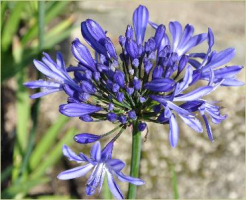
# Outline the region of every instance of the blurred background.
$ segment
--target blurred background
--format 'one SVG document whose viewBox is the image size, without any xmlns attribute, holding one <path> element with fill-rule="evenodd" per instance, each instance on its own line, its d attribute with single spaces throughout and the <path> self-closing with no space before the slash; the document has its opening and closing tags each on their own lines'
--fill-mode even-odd
<svg viewBox="0 0 246 200">
<path fill-rule="evenodd" d="M 91 145 L 80 145 L 73 143 L 73 135 L 84 132 L 103 134 L 114 127 L 110 122 L 96 123 L 86 123 L 77 119 L 69 119 L 59 113 L 58 106 L 67 101 L 63 93 L 57 93 L 43 97 L 40 101 L 30 100 L 28 96 L 34 92 L 23 87 L 23 82 L 34 80 L 40 77 L 32 62 L 34 58 L 40 59 L 43 51 L 48 52 L 55 60 L 55 51 L 61 51 L 67 65 L 76 63 L 70 52 L 71 41 L 77 38 L 83 41 L 80 30 L 80 23 L 88 18 L 94 19 L 101 25 L 116 46 L 119 51 L 118 36 L 124 34 L 126 25 L 132 23 L 132 14 L 135 8 L 141 3 L 148 7 L 150 15 L 150 20 L 168 26 L 169 21 L 178 20 L 184 26 L 188 23 L 195 26 L 195 34 L 205 32 L 209 26 L 213 30 L 215 37 L 214 50 L 220 51 L 229 47 L 234 47 L 237 52 L 235 58 L 231 61 L 230 65 L 245 65 L 245 9 L 244 2 L 197 2 L 133 1 L 103 1 L 59 2 L 52 1 L 44 2 L 31 1 L 27 2 L 12 2 L 2 1 L 1 6 L 1 32 L 2 38 L 1 49 L 1 101 L 2 105 L 1 130 L 1 180 L 2 198 L 89 198 L 83 191 L 88 178 L 79 178 L 75 180 L 63 181 L 56 179 L 57 174 L 67 169 L 77 166 L 62 156 L 61 146 L 66 143 L 76 152 L 88 153 Z M 245 116 L 244 87 L 220 88 L 206 99 L 218 101 L 223 108 L 221 112 L 229 114 L 229 118 L 219 125 L 212 126 L 215 142 L 211 143 L 205 133 L 199 135 L 183 123 L 179 123 L 180 129 L 180 138 L 178 146 L 173 150 L 170 146 L 168 140 L 168 127 L 149 123 L 149 133 L 147 141 L 143 143 L 141 164 L 140 169 L 142 179 L 146 181 L 145 185 L 138 187 L 137 198 L 174 198 L 173 188 L 176 188 L 180 198 L 184 199 L 225 198 L 238 199 L 244 197 L 245 185 Z M 128 129 L 115 144 L 114 155 L 128 163 L 130 162 L 131 148 L 131 133 Z M 208 50 L 206 43 L 193 50 L 199 52 Z M 128 185 L 120 182 L 119 184 L 124 194 L 126 194 Z M 238 80 L 244 80 L 244 71 L 238 75 Z M 104 193 L 90 198 L 104 198 Z M 146 32 L 149 36 L 155 33 L 150 29 Z M 129 174 L 129 164 L 123 172 Z M 106 140 L 101 141 L 106 145 Z"/>
</svg>

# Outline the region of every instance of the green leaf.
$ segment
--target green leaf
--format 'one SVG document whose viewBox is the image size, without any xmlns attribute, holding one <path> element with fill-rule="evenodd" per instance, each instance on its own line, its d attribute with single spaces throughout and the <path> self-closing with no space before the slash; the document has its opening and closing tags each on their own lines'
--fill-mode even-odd
<svg viewBox="0 0 246 200">
<path fill-rule="evenodd" d="M 171 165 L 170 168 L 171 168 L 172 180 L 172 185 L 173 191 L 174 199 L 179 199 L 178 189 L 178 185 L 175 171 L 173 165 Z"/>
<path fill-rule="evenodd" d="M 8 188 L 3 191 L 1 197 L 4 199 L 11 199 L 15 197 L 17 195 L 21 193 L 26 193 L 32 188 L 38 185 L 43 184 L 49 181 L 50 179 L 47 177 L 44 178 L 36 179 L 27 180 L 27 181 L 20 184 L 14 184 Z"/>
<path fill-rule="evenodd" d="M 72 199 L 68 196 L 56 196 L 50 195 L 47 195 L 43 196 L 39 196 L 38 199 L 60 199 L 58 200 L 65 199 Z"/>
<path fill-rule="evenodd" d="M 67 29 L 73 24 L 74 20 L 74 16 L 73 15 L 68 18 L 69 19 L 64 20 L 58 24 L 50 30 L 49 31 L 45 36 L 45 40 L 47 41 L 52 40 Z"/>
<path fill-rule="evenodd" d="M 39 51 L 42 51 L 43 47 L 44 39 L 45 29 L 44 31 L 45 27 L 45 2 L 43 1 L 39 1 L 38 4 L 38 30 L 39 46 Z"/>
<path fill-rule="evenodd" d="M 36 51 L 32 49 L 28 49 L 30 50 L 24 50 L 22 55 L 21 62 L 22 63 L 14 63 L 13 59 L 13 55 L 10 54 L 12 53 L 7 52 L 2 54 L 2 58 L 1 62 L 2 68 L 2 77 L 1 81 L 3 82 L 9 78 L 13 77 L 15 75 L 25 67 L 27 67 L 32 62 L 34 58 L 38 56 L 39 52 Z"/>
<path fill-rule="evenodd" d="M 47 155 L 48 152 L 47 151 L 54 146 L 55 140 L 66 122 L 70 119 L 69 118 L 62 115 L 60 115 L 57 121 L 49 128 L 45 134 L 37 144 L 37 145 L 32 154 L 29 162 L 29 166 L 32 172 L 40 163 L 43 157 L 43 156 Z"/>
<path fill-rule="evenodd" d="M 11 174 L 13 167 L 14 166 L 9 166 L 2 172 L 1 173 L 1 182 L 2 182 L 8 178 Z"/>
<path fill-rule="evenodd" d="M 1 1 L 1 31 L 2 31 L 4 23 L 4 16 L 6 13 L 5 14 L 7 7 L 7 3 L 9 2 L 5 1 Z"/>
<path fill-rule="evenodd" d="M 58 24 L 50 30 L 44 35 L 44 39 L 45 49 L 47 49 L 51 48 L 56 44 L 60 42 L 71 34 L 71 31 L 76 27 L 71 27 L 71 26 L 74 21 L 74 17 L 72 16 Z M 34 41 L 32 44 L 32 48 L 37 48 L 38 45 L 38 41 Z"/>
<path fill-rule="evenodd" d="M 78 28 L 75 26 L 73 27 L 72 27 L 63 32 L 58 35 L 46 40 L 45 43 L 44 49 L 49 49 L 55 45 L 56 44 L 62 41 L 68 37 L 71 33 L 73 29 Z"/>
<path fill-rule="evenodd" d="M 55 147 L 53 147 L 51 151 L 47 153 L 45 157 L 42 162 L 40 162 L 38 166 L 35 170 L 31 175 L 31 177 L 34 179 L 43 176 L 43 175 L 48 168 L 52 166 L 61 158 L 62 154 L 62 147 L 64 144 L 68 145 L 73 142 L 73 138 L 77 131 L 76 129 L 69 129 L 63 138 L 58 142 Z"/>
<path fill-rule="evenodd" d="M 17 2 L 14 7 L 11 11 L 10 15 L 3 28 L 2 39 L 2 50 L 5 51 L 9 48 L 13 39 L 14 34 L 16 34 L 21 18 L 20 15 L 21 17 L 22 10 L 26 4 L 26 2 Z"/>
<path fill-rule="evenodd" d="M 47 11 L 46 9 L 45 24 L 47 24 L 52 20 L 63 12 L 65 7 L 66 7 L 69 2 L 65 1 L 60 1 L 62 2 L 57 2 L 51 6 L 50 7 Z M 22 39 L 21 41 L 22 45 L 24 45 L 36 37 L 37 37 L 38 31 L 38 29 L 37 20 L 36 23 L 34 23 L 32 27 L 30 27 L 28 31 Z"/>
<path fill-rule="evenodd" d="M 12 177 L 12 181 L 16 180 L 17 176 L 18 176 L 21 163 L 23 156 L 27 146 L 28 130 L 29 121 L 30 115 L 30 103 L 29 94 L 27 90 L 22 84 L 26 81 L 27 75 L 26 71 L 23 69 L 18 72 L 18 73 L 16 77 L 17 79 L 17 90 L 16 95 L 17 103 L 16 101 L 17 115 L 17 120 L 16 135 L 14 147 L 13 162 L 14 170 L 13 168 Z M 20 63 L 22 55 L 22 48 L 17 38 L 14 38 L 13 45 L 13 54 L 15 62 L 16 63 Z"/>
</svg>

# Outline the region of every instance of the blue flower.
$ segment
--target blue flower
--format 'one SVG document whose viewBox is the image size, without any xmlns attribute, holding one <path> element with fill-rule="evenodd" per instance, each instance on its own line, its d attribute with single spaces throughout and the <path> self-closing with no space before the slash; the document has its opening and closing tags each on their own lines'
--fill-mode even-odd
<svg viewBox="0 0 246 200">
<path fill-rule="evenodd" d="M 84 176 L 92 169 L 93 170 L 87 182 L 85 191 L 88 196 L 93 195 L 97 189 L 100 193 L 104 179 L 105 175 L 107 175 L 108 185 L 109 189 L 116 199 L 124 199 L 123 195 L 114 179 L 115 175 L 120 181 L 124 182 L 128 182 L 132 184 L 138 185 L 142 185 L 145 183 L 143 180 L 129 176 L 124 175 L 121 171 L 125 167 L 125 163 L 121 160 L 112 158 L 113 142 L 109 142 L 105 148 L 101 151 L 101 146 L 99 142 L 96 142 L 93 146 L 90 153 L 90 159 L 82 153 L 77 154 L 73 152 L 70 148 L 65 145 L 63 147 L 63 153 L 70 161 L 74 161 L 78 163 L 87 163 L 87 164 L 62 172 L 56 177 L 61 180 L 65 180 L 77 178 Z"/>
<path fill-rule="evenodd" d="M 137 44 L 142 44 L 144 40 L 146 28 L 147 28 L 148 21 L 149 15 L 148 9 L 144 6 L 141 5 L 134 11 L 133 16 L 133 22 L 135 34 L 135 39 L 136 37 Z"/>
<path fill-rule="evenodd" d="M 81 23 L 81 30 L 83 38 L 95 51 L 95 58 L 89 51 L 77 38 L 72 43 L 71 50 L 77 61 L 77 65 L 66 68 L 62 57 L 58 52 L 56 64 L 46 53 L 42 61 L 34 61 L 35 65 L 49 80 L 40 80 L 24 83 L 28 87 L 33 89 L 38 88 L 44 89 L 41 93 L 33 94 L 31 98 L 37 98 L 58 91 L 64 91 L 67 96 L 67 104 L 61 104 L 58 111 L 69 117 L 76 117 L 86 122 L 109 121 L 119 126 L 130 127 L 136 120 L 139 124 L 139 130 L 144 130 L 147 126 L 146 122 L 154 122 L 169 126 L 169 138 L 171 146 L 175 147 L 178 143 L 179 135 L 179 125 L 177 118 L 181 119 L 184 123 L 198 133 L 203 132 L 203 124 L 205 124 L 210 140 L 213 140 L 211 128 L 207 116 L 211 118 L 212 123 L 219 123 L 226 119 L 226 115 L 220 114 L 220 107 L 206 101 L 206 96 L 223 86 L 242 86 L 244 83 L 236 79 L 236 76 L 244 67 L 239 65 L 227 66 L 236 54 L 235 49 L 231 48 L 216 52 L 213 48 L 216 41 L 211 28 L 205 33 L 193 35 L 195 28 L 189 24 L 183 27 L 178 21 L 173 21 L 168 24 L 168 28 L 164 25 L 149 21 L 149 10 L 141 4 L 133 13 L 133 25 L 128 25 L 124 35 L 119 36 L 119 40 L 122 50 L 118 57 L 112 42 L 100 25 L 92 19 L 87 19 Z M 81 135 L 80 142 L 85 143 L 95 142 L 111 134 L 97 136 L 88 133 Z M 206 41 L 207 46 L 203 52 L 188 53 L 191 49 Z M 150 38 L 146 38 L 146 31 L 149 25 L 154 28 L 154 33 Z M 201 115 L 202 123 L 196 116 Z"/>
<path fill-rule="evenodd" d="M 54 62 L 47 53 L 43 53 L 44 57 L 42 58 L 42 62 L 37 60 L 34 60 L 34 64 L 37 69 L 42 73 L 47 76 L 48 80 L 42 80 L 44 79 L 24 83 L 25 86 L 32 89 L 40 88 L 44 90 L 40 92 L 30 96 L 30 98 L 38 98 L 54 92 L 62 91 L 65 84 L 71 87 L 80 91 L 79 87 L 75 82 L 68 74 L 66 70 L 66 68 L 62 55 L 58 51 L 57 56 L 57 62 Z"/>
</svg>

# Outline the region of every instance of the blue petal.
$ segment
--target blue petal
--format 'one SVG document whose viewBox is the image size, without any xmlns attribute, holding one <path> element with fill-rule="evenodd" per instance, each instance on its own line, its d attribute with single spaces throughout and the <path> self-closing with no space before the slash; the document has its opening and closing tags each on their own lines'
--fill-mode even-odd
<svg viewBox="0 0 246 200">
<path fill-rule="evenodd" d="M 174 115 L 172 114 L 169 121 L 170 125 L 169 123 L 170 128 L 169 137 L 170 143 L 173 148 L 176 147 L 177 143 L 178 143 L 179 133 L 178 125 Z"/>
<path fill-rule="evenodd" d="M 96 166 L 93 171 L 88 180 L 86 186 L 85 191 L 88 196 L 90 196 L 94 194 L 96 190 L 99 185 L 103 180 L 101 180 L 103 177 L 105 173 L 105 168 L 103 163 L 101 163 L 97 165 Z"/>
<path fill-rule="evenodd" d="M 245 83 L 234 78 L 228 78 L 224 79 L 224 80 L 221 85 L 222 86 L 243 86 L 244 84 Z"/>
<path fill-rule="evenodd" d="M 43 63 L 37 60 L 35 60 L 33 61 L 35 66 L 40 72 L 49 77 L 59 81 L 62 83 L 64 83 L 64 79 L 59 75 L 54 72 L 50 69 Z"/>
<path fill-rule="evenodd" d="M 210 50 L 214 44 L 214 36 L 212 31 L 209 27 L 208 30 L 208 43 Z"/>
<path fill-rule="evenodd" d="M 158 28 L 158 24 L 155 23 L 151 21 L 148 21 L 149 24 L 152 28 L 157 29 Z"/>
<path fill-rule="evenodd" d="M 160 79 L 156 79 L 149 82 L 144 85 L 144 89 L 145 88 L 151 91 L 160 92 L 165 92 L 169 91 L 173 89 L 175 84 L 175 81 L 171 80 L 173 79 L 166 78 L 162 78 Z"/>
<path fill-rule="evenodd" d="M 64 78 L 65 78 L 64 75 L 60 69 L 59 69 L 57 65 L 51 58 L 47 53 L 43 52 L 44 57 L 42 57 L 42 62 L 52 71 L 58 75 Z"/>
<path fill-rule="evenodd" d="M 98 193 L 100 193 L 103 183 L 106 171 L 107 170 L 103 170 L 102 175 L 101 173 L 101 178 L 100 182 L 98 186 Z"/>
<path fill-rule="evenodd" d="M 127 52 L 132 59 L 138 58 L 139 55 L 137 43 L 131 39 L 127 39 L 126 42 L 125 47 Z"/>
<path fill-rule="evenodd" d="M 124 87 L 125 83 L 125 76 L 123 72 L 119 70 L 117 70 L 114 74 L 113 78 L 114 78 L 115 83 L 119 84 L 121 87 Z"/>
<path fill-rule="evenodd" d="M 96 89 L 93 84 L 87 81 L 81 81 L 81 88 L 82 92 L 84 92 L 90 94 L 94 94 L 96 91 Z"/>
<path fill-rule="evenodd" d="M 88 160 L 84 160 L 70 149 L 68 146 L 64 145 L 63 146 L 62 150 L 64 155 L 65 156 L 71 161 L 76 161 L 78 163 L 85 161 L 86 161 Z"/>
<path fill-rule="evenodd" d="M 183 55 L 180 60 L 179 62 L 178 69 L 178 74 L 180 74 L 182 72 L 186 65 L 188 61 L 188 56 L 184 55 Z"/>
<path fill-rule="evenodd" d="M 175 51 L 178 46 L 182 32 L 182 25 L 177 21 L 173 21 L 175 22 L 170 22 L 169 25 L 169 29 L 172 36 L 173 46 L 172 51 L 175 52 L 177 51 Z"/>
<path fill-rule="evenodd" d="M 71 103 L 69 104 L 63 104 L 59 106 L 59 111 L 64 115 L 71 117 L 80 117 L 80 116 L 96 112 L 100 111 L 103 108 L 92 105 L 84 103 Z"/>
<path fill-rule="evenodd" d="M 173 99 L 166 98 L 168 97 L 166 96 L 152 95 L 150 95 L 150 98 L 162 104 L 162 105 L 166 105 L 168 103 L 166 102 Z"/>
<path fill-rule="evenodd" d="M 142 44 L 144 40 L 145 34 L 146 29 L 149 17 L 149 13 L 147 8 L 144 6 L 140 5 L 134 12 L 133 15 L 133 26 L 134 24 L 135 37 L 138 44 Z"/>
<path fill-rule="evenodd" d="M 91 19 L 87 19 L 86 21 L 86 25 L 90 33 L 93 37 L 94 38 L 98 41 L 99 41 L 104 38 L 106 38 L 106 36 L 105 32 L 99 24 L 95 21 Z"/>
<path fill-rule="evenodd" d="M 209 63 L 203 67 L 203 69 L 204 71 L 208 69 L 209 67 L 214 68 L 221 66 L 227 63 L 231 60 L 232 60 L 236 53 L 235 49 L 231 48 L 227 48 L 229 49 L 226 49 L 214 55 Z"/>
<path fill-rule="evenodd" d="M 65 171 L 60 173 L 57 177 L 57 178 L 61 180 L 65 180 L 77 178 L 85 175 L 90 169 L 94 167 L 91 163 L 87 164 L 83 166 L 78 167 L 68 170 Z"/>
<path fill-rule="evenodd" d="M 160 24 L 162 25 L 159 25 L 155 33 L 154 40 L 155 38 L 155 43 L 159 46 L 161 42 L 161 41 L 163 38 L 165 34 L 165 29 L 166 29 L 164 25 Z"/>
<path fill-rule="evenodd" d="M 124 199 L 124 197 L 118 186 L 114 180 L 113 175 L 109 172 L 107 170 L 107 174 L 108 186 L 111 192 L 116 199 Z"/>
<path fill-rule="evenodd" d="M 57 89 L 59 89 L 61 86 L 61 84 L 53 82 L 47 81 L 45 81 L 41 79 L 42 80 L 39 80 L 27 82 L 23 84 L 24 86 L 32 89 L 41 88 Z"/>
<path fill-rule="evenodd" d="M 217 114 L 212 112 L 207 109 L 206 110 L 207 112 L 211 118 L 212 122 L 215 124 L 219 124 L 220 123 L 227 118 L 227 115 L 220 115 L 220 113 Z"/>
<path fill-rule="evenodd" d="M 214 69 L 214 74 L 216 78 L 231 78 L 235 76 L 237 74 L 242 70 L 243 66 L 229 66 L 231 67 L 226 67 L 215 70 Z M 206 72 L 202 74 L 202 78 L 208 78 L 209 76 L 209 72 Z"/>
<path fill-rule="evenodd" d="M 100 142 L 97 141 L 93 146 L 90 153 L 91 158 L 98 162 L 101 160 L 101 147 Z"/>
<path fill-rule="evenodd" d="M 185 74 L 183 80 L 177 84 L 177 86 L 178 90 L 175 90 L 175 95 L 179 94 L 180 93 L 184 90 L 187 89 L 192 80 L 192 76 L 193 72 L 192 68 L 189 64 L 189 66 L 187 66 Z"/>
<path fill-rule="evenodd" d="M 93 71 L 96 71 L 95 63 L 89 51 L 86 46 L 82 44 L 79 40 L 80 39 L 75 39 L 72 43 L 72 45 L 71 50 L 74 56 L 81 64 L 85 66 L 89 69 Z"/>
<path fill-rule="evenodd" d="M 181 38 L 177 48 L 178 49 L 185 45 L 190 39 L 192 36 L 194 32 L 194 27 L 191 25 L 187 24 L 184 29 L 182 36 L 182 38 Z"/>
<path fill-rule="evenodd" d="M 132 26 L 128 25 L 126 30 L 125 37 L 130 39 L 134 39 L 133 36 L 134 32 L 133 34 L 133 30 Z M 125 40 L 125 39 L 124 38 L 124 40 Z"/>
<path fill-rule="evenodd" d="M 57 57 L 58 63 L 59 65 L 57 65 L 51 58 L 48 54 L 44 52 L 43 54 L 44 56 L 42 59 L 43 63 L 45 64 L 47 69 L 51 70 L 51 76 L 48 77 L 53 78 L 56 80 L 57 80 L 62 83 L 66 83 L 70 85 L 76 89 L 79 90 L 79 88 L 78 86 L 67 73 L 66 69 L 65 68 L 65 64 L 61 54 L 59 53 L 57 53 Z M 58 66 L 61 65 L 64 65 L 62 66 Z"/>
<path fill-rule="evenodd" d="M 189 58 L 198 58 L 202 59 L 206 58 L 207 54 L 208 53 L 190 53 L 189 56 Z"/>
<path fill-rule="evenodd" d="M 116 174 L 119 180 L 123 182 L 128 182 L 135 185 L 141 185 L 145 184 L 145 181 L 141 180 L 141 179 L 125 175 L 121 172 L 117 172 Z"/>
<path fill-rule="evenodd" d="M 118 159 L 110 159 L 106 161 L 106 164 L 114 171 L 118 172 L 122 170 L 125 166 L 125 163 L 122 161 Z"/>
<path fill-rule="evenodd" d="M 193 117 L 189 117 L 181 115 L 179 115 L 180 117 L 185 123 L 186 124 L 191 128 L 197 132 L 201 133 L 202 131 L 203 133 L 203 128 L 201 123 L 197 118 Z"/>
<path fill-rule="evenodd" d="M 176 51 L 178 54 L 180 56 L 187 52 L 188 51 L 192 48 L 196 46 L 202 42 L 206 39 L 207 39 L 207 34 L 205 33 L 201 34 L 200 34 L 192 37 L 187 43 L 182 46 L 180 46 L 180 48 Z"/>
<path fill-rule="evenodd" d="M 211 142 L 213 142 L 214 141 L 212 133 L 212 130 L 210 126 L 206 116 L 204 115 L 202 115 L 202 116 L 204 120 L 207 131 L 208 136 Z"/>
<path fill-rule="evenodd" d="M 164 71 L 162 66 L 159 65 L 155 67 L 152 74 L 152 79 L 157 79 L 162 77 L 163 73 L 163 71 Z"/>
<path fill-rule="evenodd" d="M 165 46 L 170 45 L 170 41 L 166 33 L 165 32 L 164 36 L 161 41 L 158 49 L 158 53 L 162 50 L 163 50 Z"/>
<path fill-rule="evenodd" d="M 83 144 L 92 143 L 100 139 L 101 137 L 100 135 L 96 135 L 88 133 L 80 133 L 82 134 L 78 134 L 74 136 L 74 140 L 78 143 Z"/>
<path fill-rule="evenodd" d="M 94 50 L 95 50 L 99 53 L 102 54 L 107 57 L 107 53 L 106 48 L 99 42 L 103 39 L 107 37 L 106 36 L 104 32 L 100 26 L 99 24 L 94 21 L 90 19 L 87 20 L 81 23 L 81 31 L 84 38 Z"/>
<path fill-rule="evenodd" d="M 205 86 L 198 88 L 188 93 L 174 98 L 174 101 L 191 101 L 196 100 L 200 98 L 205 95 L 209 94 L 212 90 L 213 92 L 213 87 L 211 86 Z"/>
<path fill-rule="evenodd" d="M 79 71 L 83 71 L 87 70 L 87 68 L 81 65 L 79 66 L 70 66 L 66 69 L 68 73 L 69 72 Z"/>
<path fill-rule="evenodd" d="M 61 91 L 61 89 L 48 89 L 50 90 L 41 91 L 43 92 L 36 93 L 30 96 L 31 99 L 34 99 L 39 98 L 46 95 L 56 92 Z"/>
<path fill-rule="evenodd" d="M 172 109 L 179 114 L 187 116 L 193 116 L 193 114 L 182 108 L 178 106 L 170 101 L 167 101 L 167 106 Z"/>
<path fill-rule="evenodd" d="M 104 39 L 104 43 L 103 41 L 105 47 L 107 51 L 110 56 L 111 57 L 115 59 L 116 60 L 117 60 L 117 56 L 115 48 L 111 40 L 107 37 L 107 38 Z"/>
<path fill-rule="evenodd" d="M 188 61 L 194 68 L 198 69 L 201 65 L 201 63 L 196 60 L 192 59 L 189 59 Z"/>
<path fill-rule="evenodd" d="M 198 110 L 198 108 L 205 102 L 200 100 L 197 100 L 193 101 L 189 101 L 179 106 L 182 108 L 190 112 L 194 112 Z"/>
<path fill-rule="evenodd" d="M 103 149 L 101 153 L 101 159 L 104 160 L 111 159 L 112 155 L 114 141 L 112 139 Z"/>
<path fill-rule="evenodd" d="M 60 69 L 62 71 L 66 72 L 66 67 L 62 54 L 59 52 L 57 52 L 56 57 L 57 59 L 56 60 L 58 69 Z"/>
</svg>

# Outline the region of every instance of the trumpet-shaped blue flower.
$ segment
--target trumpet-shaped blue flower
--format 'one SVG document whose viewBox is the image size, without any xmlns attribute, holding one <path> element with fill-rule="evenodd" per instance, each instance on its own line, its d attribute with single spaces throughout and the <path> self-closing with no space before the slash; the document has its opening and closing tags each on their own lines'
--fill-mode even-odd
<svg viewBox="0 0 246 200">
<path fill-rule="evenodd" d="M 121 182 L 128 182 L 137 185 L 142 185 L 145 183 L 143 180 L 129 176 L 124 175 L 121 171 L 125 167 L 125 163 L 121 160 L 112 158 L 113 142 L 108 143 L 106 147 L 101 150 L 100 142 L 96 142 L 93 146 L 91 150 L 89 158 L 82 153 L 77 154 L 73 152 L 70 148 L 65 145 L 63 147 L 63 153 L 70 161 L 74 161 L 78 163 L 87 163 L 87 164 L 62 172 L 58 175 L 58 179 L 65 180 L 77 178 L 84 176 L 92 169 L 93 170 L 87 182 L 85 191 L 88 196 L 93 195 L 97 189 L 100 193 L 104 179 L 105 175 L 107 176 L 108 186 L 111 192 L 115 198 L 120 199 L 124 199 L 123 195 L 114 179 L 114 176 L 118 178 Z"/>
</svg>

